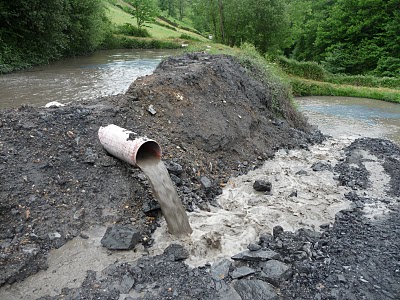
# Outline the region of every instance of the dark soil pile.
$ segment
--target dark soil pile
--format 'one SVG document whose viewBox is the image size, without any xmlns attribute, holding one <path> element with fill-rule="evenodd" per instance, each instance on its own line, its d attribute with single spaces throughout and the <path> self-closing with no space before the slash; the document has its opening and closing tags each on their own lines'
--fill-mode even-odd
<svg viewBox="0 0 400 300">
<path fill-rule="evenodd" d="M 186 208 L 191 211 L 196 207 L 206 209 L 229 176 L 242 173 L 261 164 L 262 160 L 272 156 L 277 148 L 306 147 L 307 143 L 320 140 L 321 135 L 312 131 L 300 115 L 292 109 L 287 99 L 276 99 L 273 89 L 267 87 L 246 70 L 232 57 L 197 54 L 168 59 L 160 65 L 154 74 L 137 80 L 130 88 L 128 94 L 101 99 L 95 102 L 48 109 L 27 107 L 2 110 L 0 117 L 0 284 L 16 282 L 46 267 L 46 256 L 49 250 L 60 247 L 67 241 L 81 234 L 82 230 L 93 224 L 121 223 L 137 225 L 148 245 L 152 243 L 149 237 L 156 225 L 159 209 L 152 196 L 147 181 L 140 171 L 108 155 L 98 141 L 97 132 L 100 126 L 112 123 L 155 139 L 162 145 L 165 161 L 178 187 L 178 191 Z M 156 111 L 155 116 L 147 111 L 150 104 Z M 275 117 L 273 112 L 277 112 L 283 117 Z"/>
</svg>

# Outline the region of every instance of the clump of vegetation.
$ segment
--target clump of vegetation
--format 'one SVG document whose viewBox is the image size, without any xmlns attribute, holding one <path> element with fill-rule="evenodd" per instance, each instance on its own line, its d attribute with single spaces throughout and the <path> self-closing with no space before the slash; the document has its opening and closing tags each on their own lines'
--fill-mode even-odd
<svg viewBox="0 0 400 300">
<path fill-rule="evenodd" d="M 92 51 L 98 48 L 107 36 L 111 34 L 110 29 L 110 24 L 106 17 L 102 0 L 82 0 L 78 1 L 68 0 L 52 0 L 46 1 L 46 5 L 37 6 L 37 1 L 16 0 L 14 1 L 1 1 L 0 6 L 0 72 L 6 72 L 27 67 L 31 65 L 47 63 L 65 56 L 77 55 Z"/>
<path fill-rule="evenodd" d="M 304 78 L 323 81 L 326 76 L 326 72 L 322 66 L 315 62 L 300 62 L 293 59 L 286 58 L 285 56 L 278 56 L 276 59 L 277 62 L 285 72 L 295 76 L 298 76 Z"/>
<path fill-rule="evenodd" d="M 238 58 L 241 63 L 241 65 L 248 69 L 250 73 L 258 79 L 265 83 L 265 85 L 269 88 L 271 99 L 267 107 L 277 115 L 282 117 L 297 126 L 301 126 L 304 121 L 295 109 L 293 102 L 290 83 L 284 78 L 282 71 L 267 58 L 262 56 L 257 50 L 254 45 L 245 42 L 240 48 L 241 51 L 231 53 Z"/>
<path fill-rule="evenodd" d="M 109 49 L 116 49 L 120 48 L 131 49 L 176 49 L 181 48 L 181 44 L 169 40 L 157 39 L 139 38 L 124 36 L 116 35 L 118 36 L 113 36 L 106 40 L 102 48 Z"/>
<path fill-rule="evenodd" d="M 179 38 L 187 40 L 190 40 L 200 42 L 200 39 L 194 37 L 188 34 L 184 34 L 186 33 L 182 34 L 181 34 Z"/>
<path fill-rule="evenodd" d="M 150 33 L 144 28 L 139 28 L 129 23 L 124 23 L 126 24 L 116 26 L 115 33 L 129 36 L 142 37 L 151 37 Z"/>
<path fill-rule="evenodd" d="M 300 62 L 293 59 L 289 59 L 283 56 L 278 56 L 275 60 L 285 73 L 302 78 L 309 79 L 337 84 L 341 84 L 359 86 L 382 88 L 400 89 L 400 78 L 386 77 L 377 77 L 370 75 L 355 75 L 337 74 L 333 74 L 327 71 L 319 64 L 315 62 Z"/>
<path fill-rule="evenodd" d="M 400 94 L 397 90 L 384 89 L 361 87 L 354 86 L 348 85 L 338 85 L 326 82 L 322 82 L 302 79 L 300 78 L 291 78 L 290 81 L 292 87 L 293 95 L 296 96 L 309 96 L 313 95 L 330 96 L 340 96 L 357 97 L 384 100 L 384 101 L 400 103 Z"/>
</svg>

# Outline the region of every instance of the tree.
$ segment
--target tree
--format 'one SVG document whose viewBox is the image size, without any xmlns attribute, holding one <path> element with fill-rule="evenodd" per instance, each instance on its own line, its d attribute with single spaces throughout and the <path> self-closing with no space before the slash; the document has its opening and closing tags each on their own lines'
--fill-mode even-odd
<svg viewBox="0 0 400 300">
<path fill-rule="evenodd" d="M 400 0 L 317 0 L 312 2 L 312 14 L 307 15 L 302 30 L 294 44 L 294 47 L 286 51 L 292 53 L 293 57 L 299 60 L 313 60 L 322 63 L 329 71 L 352 74 L 369 74 L 391 76 L 398 76 L 400 62 Z M 309 0 L 296 0 L 307 4 Z"/>
<path fill-rule="evenodd" d="M 95 50 L 102 42 L 108 30 L 108 25 L 102 0 L 49 0 L 45 1 L 35 0 L 16 0 L 10 1 L 0 0 L 0 73 L 14 69 L 20 66 L 45 63 L 67 55 L 73 55 Z"/>
<path fill-rule="evenodd" d="M 286 12 L 286 6 L 282 0 L 196 0 L 193 5 L 194 24 L 198 30 L 206 29 L 214 35 L 215 40 L 231 45 L 239 45 L 244 42 L 249 42 L 255 45 L 260 52 L 276 51 L 282 48 L 286 39 L 289 24 Z"/>
<path fill-rule="evenodd" d="M 111 25 L 105 14 L 104 4 L 102 1 L 94 0 L 69 0 L 69 24 L 66 29 L 65 32 L 68 38 L 68 54 L 76 55 L 95 50 L 102 42 L 105 38 Z"/>
<path fill-rule="evenodd" d="M 137 22 L 137 27 L 140 29 L 146 22 L 150 22 L 154 20 L 154 19 L 157 15 L 158 11 L 158 8 L 155 1 L 153 0 L 129 0 L 127 1 L 132 7 L 132 13 Z"/>
</svg>

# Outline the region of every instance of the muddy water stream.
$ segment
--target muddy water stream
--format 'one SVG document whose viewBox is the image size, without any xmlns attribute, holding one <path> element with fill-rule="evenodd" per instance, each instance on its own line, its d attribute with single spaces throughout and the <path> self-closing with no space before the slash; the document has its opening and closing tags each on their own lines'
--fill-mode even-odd
<svg viewBox="0 0 400 300">
<path fill-rule="evenodd" d="M 35 67 L 26 71 L 3 75 L 0 75 L 0 108 L 17 107 L 23 104 L 30 104 L 36 106 L 42 106 L 49 102 L 56 101 L 63 103 L 73 102 L 88 99 L 94 99 L 98 97 L 123 93 L 127 90 L 130 84 L 138 77 L 151 74 L 161 60 L 165 57 L 176 54 L 180 50 L 106 50 L 96 52 L 87 56 L 83 56 L 61 60 L 48 65 Z"/>
<path fill-rule="evenodd" d="M 171 234 L 175 236 L 181 236 L 179 237 L 187 236 L 192 233 L 192 232 L 185 209 L 181 202 L 175 187 L 163 162 L 159 159 L 145 153 L 144 155 L 137 155 L 137 164 L 145 174 L 151 185 L 155 199 L 159 202 L 162 212 L 167 223 L 168 229 Z"/>
</svg>

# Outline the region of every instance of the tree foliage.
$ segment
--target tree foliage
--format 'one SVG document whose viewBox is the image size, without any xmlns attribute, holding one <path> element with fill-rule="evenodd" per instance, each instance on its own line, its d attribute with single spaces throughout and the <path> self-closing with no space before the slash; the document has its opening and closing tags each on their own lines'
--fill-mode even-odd
<svg viewBox="0 0 400 300">
<path fill-rule="evenodd" d="M 193 20 L 197 30 L 208 30 L 217 41 L 234 46 L 238 46 L 245 42 L 253 43 L 259 51 L 263 52 L 280 50 L 284 45 L 288 33 L 289 23 L 286 12 L 286 5 L 284 1 L 280 0 L 194 0 L 192 2 Z"/>
<path fill-rule="evenodd" d="M 338 73 L 359 74 L 371 74 L 389 76 L 400 76 L 400 0 L 318 0 L 312 2 L 311 13 L 307 16 L 301 33 L 291 49 L 293 57 L 299 60 L 315 60 L 322 63 L 329 71 Z M 300 0 L 308 4 L 308 0 Z"/>
<path fill-rule="evenodd" d="M 127 4 L 128 2 L 132 7 L 132 14 L 136 19 L 138 29 L 139 29 L 147 22 L 152 22 L 157 15 L 158 11 L 158 7 L 155 1 L 153 0 L 127 0 Z"/>
<path fill-rule="evenodd" d="M 94 50 L 103 40 L 108 27 L 103 6 L 101 0 L 15 0 L 11 1 L 5 0 L 0 0 L 0 71 L 6 71 L 16 65 L 24 65 L 42 63 L 59 58 L 65 55 L 73 55 Z"/>
</svg>

